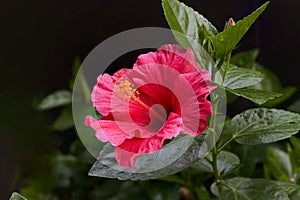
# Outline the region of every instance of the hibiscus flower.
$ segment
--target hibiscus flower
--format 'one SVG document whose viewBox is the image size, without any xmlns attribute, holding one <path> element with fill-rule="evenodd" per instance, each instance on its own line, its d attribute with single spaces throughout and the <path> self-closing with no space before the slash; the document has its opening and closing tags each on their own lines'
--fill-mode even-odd
<svg viewBox="0 0 300 200">
<path fill-rule="evenodd" d="M 194 137 L 202 133 L 208 127 L 207 117 L 212 114 L 211 103 L 206 99 L 214 87 L 210 81 L 210 74 L 205 70 L 199 67 L 192 50 L 190 49 L 185 50 L 178 45 L 169 45 L 163 46 L 156 51 L 141 55 L 138 58 L 132 69 L 122 69 L 118 71 L 112 76 L 105 74 L 99 76 L 96 84 L 93 89 L 91 96 L 93 105 L 96 109 L 103 117 L 97 120 L 91 116 L 86 117 L 85 124 L 96 131 L 96 137 L 102 142 L 110 142 L 115 148 L 115 156 L 120 166 L 127 168 L 133 168 L 138 156 L 155 152 L 162 148 L 165 141 L 173 138 L 177 136 L 181 133 L 190 135 Z"/>
</svg>

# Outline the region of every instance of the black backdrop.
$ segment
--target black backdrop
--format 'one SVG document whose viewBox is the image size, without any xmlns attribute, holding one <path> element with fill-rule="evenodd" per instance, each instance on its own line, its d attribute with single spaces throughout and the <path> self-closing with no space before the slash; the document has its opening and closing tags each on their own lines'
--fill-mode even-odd
<svg viewBox="0 0 300 200">
<path fill-rule="evenodd" d="M 159 0 L 135 0 L 113 1 L 94 0 L 84 1 L 76 0 L 68 1 L 50 0 L 46 1 L 30 0 L 15 0 L 7 1 L 1 0 L 0 5 L 0 39 L 1 43 L 0 62 L 1 69 L 0 76 L 0 133 L 1 137 L 0 154 L 0 200 L 6 198 L 14 169 L 19 165 L 22 169 L 23 160 L 33 157 L 37 152 L 52 149 L 51 144 L 56 145 L 48 124 L 52 118 L 35 112 L 32 108 L 33 102 L 40 97 L 57 89 L 68 88 L 68 83 L 71 76 L 71 65 L 75 55 L 83 58 L 98 44 L 105 39 L 119 32 L 133 28 L 150 26 L 161 27 L 167 27 Z M 258 47 L 261 51 L 259 58 L 260 62 L 278 74 L 284 85 L 300 85 L 299 74 L 299 62 L 300 30 L 299 19 L 300 2 L 292 0 L 283 1 L 273 0 L 268 8 L 248 34 L 244 37 L 238 50 L 245 50 Z M 219 30 L 223 28 L 225 20 L 231 17 L 238 19 L 242 18 L 261 5 L 265 1 L 253 0 L 228 0 L 224 1 L 210 0 L 186 0 L 182 1 L 197 10 L 214 23 Z"/>
</svg>

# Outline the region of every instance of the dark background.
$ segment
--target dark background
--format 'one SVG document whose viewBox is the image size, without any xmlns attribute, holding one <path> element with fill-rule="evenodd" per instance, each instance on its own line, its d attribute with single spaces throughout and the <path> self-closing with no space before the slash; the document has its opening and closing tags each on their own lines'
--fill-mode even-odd
<svg viewBox="0 0 300 200">
<path fill-rule="evenodd" d="M 81 1 L 77 0 L 67 1 L 53 0 L 49 1 L 27 0 L 15 0 L 7 1 L 1 0 L 0 5 L 0 39 L 1 43 L 0 62 L 1 69 L 0 76 L 0 134 L 1 138 L 0 153 L 0 199 L 6 199 L 9 192 L 16 188 L 10 188 L 16 168 L 29 173 L 34 170 L 32 162 L 38 162 L 37 156 L 46 152 L 62 146 L 57 140 L 57 134 L 51 132 L 50 124 L 57 113 L 41 113 L 34 110 L 35 103 L 42 97 L 57 89 L 68 88 L 73 59 L 77 56 L 83 58 L 99 43 L 109 37 L 122 31 L 134 28 L 151 26 L 160 27 L 168 27 L 162 11 L 160 0 L 139 0 L 109 1 L 97 0 Z M 268 8 L 243 39 L 237 51 L 255 48 L 260 48 L 259 62 L 276 73 L 284 85 L 300 86 L 299 73 L 299 61 L 300 31 L 299 18 L 300 2 L 292 0 L 283 1 L 273 0 Z M 187 0 L 183 2 L 197 10 L 210 20 L 220 31 L 223 27 L 225 22 L 230 16 L 237 20 L 247 15 L 265 2 L 256 0 L 228 0 L 224 1 L 210 0 Z M 299 92 L 293 96 L 294 100 L 299 97 Z"/>
</svg>

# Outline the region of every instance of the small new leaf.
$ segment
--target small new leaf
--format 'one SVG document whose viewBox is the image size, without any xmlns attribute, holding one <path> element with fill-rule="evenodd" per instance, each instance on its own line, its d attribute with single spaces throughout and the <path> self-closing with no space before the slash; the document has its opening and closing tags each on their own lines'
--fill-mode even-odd
<svg viewBox="0 0 300 200">
<path fill-rule="evenodd" d="M 277 148 L 273 147 L 268 147 L 266 150 L 266 163 L 271 174 L 273 178 L 280 181 L 289 182 L 292 177 L 292 166 L 291 161 L 289 157 L 288 153 L 285 152 Z"/>
</svg>

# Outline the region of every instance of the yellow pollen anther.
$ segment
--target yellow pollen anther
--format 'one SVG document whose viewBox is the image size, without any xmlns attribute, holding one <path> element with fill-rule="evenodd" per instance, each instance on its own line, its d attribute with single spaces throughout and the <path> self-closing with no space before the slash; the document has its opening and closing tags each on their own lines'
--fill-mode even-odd
<svg viewBox="0 0 300 200">
<path fill-rule="evenodd" d="M 129 100 L 131 97 L 134 100 L 138 99 L 139 91 L 136 90 L 138 89 L 134 89 L 134 84 L 130 83 L 128 80 L 124 79 L 122 80 L 114 86 L 116 94 L 117 94 L 120 98 Z"/>
</svg>

